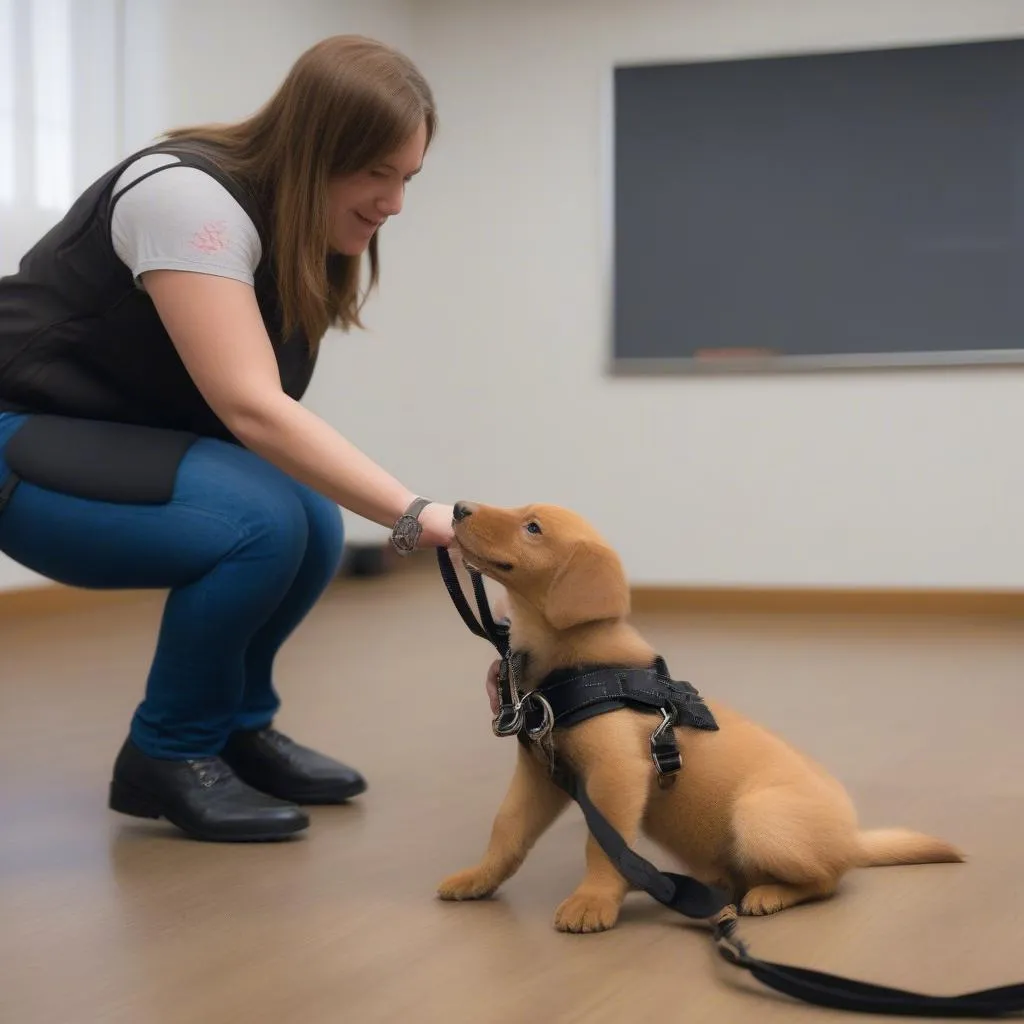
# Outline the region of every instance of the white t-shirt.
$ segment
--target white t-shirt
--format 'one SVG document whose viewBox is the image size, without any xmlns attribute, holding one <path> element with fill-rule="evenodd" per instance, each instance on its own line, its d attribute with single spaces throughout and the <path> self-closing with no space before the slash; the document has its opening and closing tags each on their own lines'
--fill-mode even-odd
<svg viewBox="0 0 1024 1024">
<path fill-rule="evenodd" d="M 143 155 L 125 168 L 115 185 L 111 229 L 114 251 L 130 269 L 141 289 L 140 274 L 155 269 L 175 269 L 223 276 L 251 284 L 262 253 L 258 230 L 239 203 L 214 177 L 197 168 L 181 165 L 178 156 L 160 153 Z M 156 167 L 166 168 L 150 175 L 121 195 L 126 186 Z"/>
</svg>

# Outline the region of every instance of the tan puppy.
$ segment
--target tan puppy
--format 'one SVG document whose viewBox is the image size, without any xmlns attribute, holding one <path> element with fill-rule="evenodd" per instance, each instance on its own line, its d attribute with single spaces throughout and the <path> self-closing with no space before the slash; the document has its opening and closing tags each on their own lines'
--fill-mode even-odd
<svg viewBox="0 0 1024 1024">
<path fill-rule="evenodd" d="M 631 846 L 642 832 L 686 865 L 693 877 L 731 892 L 742 914 L 770 914 L 806 901 L 831 896 L 846 871 L 865 866 L 962 861 L 962 854 L 943 841 L 903 829 L 860 830 L 852 802 L 838 781 L 775 735 L 717 702 L 706 700 L 720 730 L 675 729 L 684 768 L 671 788 L 659 788 L 648 745 L 658 717 L 629 709 L 599 715 L 554 735 L 558 750 L 584 782 L 591 799 Z M 506 588 L 512 650 L 528 651 L 527 678 L 519 682 L 523 692 L 532 689 L 552 670 L 588 664 L 647 667 L 657 654 L 626 618 L 630 610 L 629 588 L 619 557 L 587 522 L 565 508 L 538 505 L 510 510 L 461 502 L 456 508 L 455 538 L 465 562 Z M 443 880 L 437 892 L 442 899 L 463 900 L 489 896 L 520 867 L 532 846 L 566 806 L 570 798 L 548 778 L 542 757 L 518 744 L 518 763 L 480 864 Z M 588 835 L 585 874 L 577 889 L 556 909 L 555 926 L 561 931 L 590 932 L 613 928 L 629 885 Z"/>
</svg>

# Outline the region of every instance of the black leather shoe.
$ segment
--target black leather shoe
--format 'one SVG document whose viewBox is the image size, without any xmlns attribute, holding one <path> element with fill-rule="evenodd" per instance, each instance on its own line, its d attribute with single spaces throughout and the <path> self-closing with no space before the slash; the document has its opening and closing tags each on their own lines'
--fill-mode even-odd
<svg viewBox="0 0 1024 1024">
<path fill-rule="evenodd" d="M 283 839 L 308 828 L 309 818 L 301 808 L 250 788 L 217 756 L 185 760 L 165 760 L 147 756 L 128 738 L 116 759 L 109 794 L 109 807 L 117 812 L 144 818 L 164 818 L 194 838 L 207 841 L 254 842 Z"/>
<path fill-rule="evenodd" d="M 249 785 L 267 794 L 299 804 L 332 804 L 343 803 L 367 790 L 366 780 L 356 770 L 299 744 L 270 727 L 261 730 L 239 731 L 232 734 L 221 755 L 226 763 Z"/>
</svg>

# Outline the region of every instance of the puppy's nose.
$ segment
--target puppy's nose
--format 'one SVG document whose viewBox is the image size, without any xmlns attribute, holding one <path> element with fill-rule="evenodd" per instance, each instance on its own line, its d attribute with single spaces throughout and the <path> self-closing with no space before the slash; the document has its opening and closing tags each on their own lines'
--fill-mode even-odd
<svg viewBox="0 0 1024 1024">
<path fill-rule="evenodd" d="M 456 522 L 460 522 L 472 514 L 472 508 L 469 502 L 460 501 L 455 503 L 453 517 Z"/>
</svg>

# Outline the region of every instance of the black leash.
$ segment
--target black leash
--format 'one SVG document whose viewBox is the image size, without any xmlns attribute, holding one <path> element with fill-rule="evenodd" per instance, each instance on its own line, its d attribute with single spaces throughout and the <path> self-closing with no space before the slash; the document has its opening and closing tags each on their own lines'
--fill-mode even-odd
<svg viewBox="0 0 1024 1024">
<path fill-rule="evenodd" d="M 994 1019 L 1024 1013 L 1024 983 L 952 996 L 934 996 L 845 978 L 823 972 L 753 958 L 746 945 L 735 935 L 738 913 L 728 894 L 683 874 L 663 872 L 631 848 L 590 799 L 580 779 L 560 759 L 551 756 L 552 779 L 580 806 L 591 834 L 620 873 L 636 889 L 644 891 L 661 904 L 689 918 L 709 921 L 717 950 L 724 960 L 747 971 L 767 988 L 811 1004 L 848 1012 L 916 1017 Z M 493 725 L 497 735 L 516 735 L 524 745 L 535 742 L 554 727 L 554 718 L 545 700 L 547 716 L 541 715 L 544 724 L 532 730 L 526 727 L 529 709 L 539 711 L 532 695 L 520 696 L 515 683 L 514 654 L 510 651 L 508 624 L 493 621 L 480 573 L 469 570 L 480 614 L 478 623 L 465 598 L 447 549 L 436 549 L 443 580 L 455 605 L 472 633 L 492 642 L 503 659 L 498 681 L 501 710 Z"/>
<path fill-rule="evenodd" d="M 480 622 L 476 619 L 465 597 L 449 552 L 444 548 L 437 548 L 437 557 L 442 577 L 452 599 L 463 620 L 472 633 L 480 637 L 489 640 L 496 648 L 500 656 L 505 660 L 509 655 L 508 627 L 504 623 L 500 626 L 494 621 L 487 598 L 481 575 L 476 570 L 469 572 L 480 615 Z"/>
</svg>

